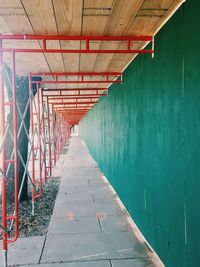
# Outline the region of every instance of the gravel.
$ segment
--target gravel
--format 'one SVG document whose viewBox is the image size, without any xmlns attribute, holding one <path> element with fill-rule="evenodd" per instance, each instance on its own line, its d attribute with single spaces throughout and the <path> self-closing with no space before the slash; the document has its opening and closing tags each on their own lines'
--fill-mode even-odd
<svg viewBox="0 0 200 267">
<path fill-rule="evenodd" d="M 19 203 L 19 237 L 41 236 L 46 235 L 53 211 L 56 198 L 59 189 L 61 178 L 60 176 L 53 176 L 48 179 L 43 188 L 43 192 L 41 197 L 35 200 L 35 216 L 32 216 L 31 212 L 32 210 L 31 191 L 29 187 L 29 198 L 25 201 Z M 7 207 L 7 212 L 9 215 L 13 214 L 14 205 L 10 203 Z M 63 154 L 67 154 L 69 144 L 70 140 L 69 139 L 65 147 L 64 146 Z M 14 226 L 13 229 L 9 234 L 9 238 L 14 238 Z M 0 241 L 2 238 L 2 233 L 0 228 Z M 1 210 L 1 203 L 0 205 L 0 212 Z M 62 163 L 63 164 L 64 160 Z M 1 217 L 0 220 L 1 222 Z"/>
<path fill-rule="evenodd" d="M 46 183 L 41 198 L 35 200 L 35 216 L 31 215 L 32 207 L 31 196 L 29 196 L 29 199 L 25 201 L 19 203 L 19 237 L 41 236 L 47 234 L 49 224 L 53 210 L 55 202 L 56 197 L 59 189 L 61 177 L 51 177 Z M 8 205 L 8 214 L 13 214 L 13 205 Z M 10 233 L 10 237 L 13 238 L 14 236 L 14 229 Z M 1 240 L 1 233 L 0 238 Z"/>
</svg>

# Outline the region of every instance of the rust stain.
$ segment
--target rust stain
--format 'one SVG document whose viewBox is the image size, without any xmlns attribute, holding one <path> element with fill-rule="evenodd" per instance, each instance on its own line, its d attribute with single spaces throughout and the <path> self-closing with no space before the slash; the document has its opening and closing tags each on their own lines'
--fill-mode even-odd
<svg viewBox="0 0 200 267">
<path fill-rule="evenodd" d="M 67 216 L 66 214 L 67 219 L 71 221 L 74 220 L 75 217 L 73 212 L 67 212 Z"/>
<path fill-rule="evenodd" d="M 105 220 L 107 216 L 107 214 L 103 212 L 100 212 L 96 214 L 96 218 L 97 217 L 102 220 Z"/>
</svg>

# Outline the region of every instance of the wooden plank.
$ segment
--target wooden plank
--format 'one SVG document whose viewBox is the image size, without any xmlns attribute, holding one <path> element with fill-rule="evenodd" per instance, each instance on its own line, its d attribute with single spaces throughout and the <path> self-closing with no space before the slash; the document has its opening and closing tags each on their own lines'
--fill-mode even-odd
<svg viewBox="0 0 200 267">
<path fill-rule="evenodd" d="M 154 0 L 148 1 L 150 0 L 145 0 L 144 3 L 138 13 L 129 30 L 128 29 L 128 34 L 133 35 L 149 35 L 152 29 L 155 25 L 161 21 L 164 15 L 167 11 L 173 2 L 175 0 Z"/>
<path fill-rule="evenodd" d="M 34 34 L 33 28 L 31 26 L 21 3 L 19 0 L 12 0 L 8 1 L 4 0 L 1 0 L 0 5 L 0 33 L 27 34 Z M 17 63 L 16 66 L 16 70 L 17 74 L 22 75 L 27 74 L 31 71 L 41 70 L 50 71 L 44 57 L 42 54 L 30 54 L 28 55 L 22 54 L 16 55 L 16 59 Z M 11 62 L 11 57 L 8 53 L 4 53 L 4 62 L 10 66 Z M 39 47 L 38 41 L 33 41 L 31 45 L 35 48 Z M 20 47 L 22 43 L 18 41 L 13 45 Z M 7 42 L 7 46 L 13 46 L 11 43 Z"/>
<path fill-rule="evenodd" d="M 78 35 L 135 35 L 133 34 L 143 35 L 154 34 L 175 6 L 179 4 L 181 0 L 101 0 L 85 0 L 83 5 L 83 0 L 9 0 L 0 0 L 0 31 L 4 33 L 29 34 L 40 34 L 55 35 L 59 34 Z M 29 55 L 21 54 L 21 57 L 17 56 L 19 60 L 17 64 L 18 71 L 24 72 L 33 71 L 49 71 L 48 64 L 52 71 L 120 71 L 136 56 L 132 55 L 109 54 L 99 55 L 91 54 L 73 55 L 51 54 L 45 55 L 39 54 Z M 69 47 L 78 48 L 86 45 L 71 41 L 71 42 L 48 41 L 47 46 L 51 48 L 65 48 Z M 104 49 L 110 47 L 120 49 L 124 47 L 124 44 L 115 42 L 109 44 L 106 42 L 91 42 L 91 46 L 96 49 L 100 47 Z M 135 43 L 133 48 L 140 48 L 145 43 Z M 38 42 L 32 42 L 30 45 L 34 47 L 38 47 Z M 16 46 L 28 45 L 20 42 Z M 84 83 L 83 88 L 92 86 Z M 97 87 L 102 87 L 104 84 L 96 84 Z M 75 88 L 77 84 L 69 86 Z"/>
<path fill-rule="evenodd" d="M 160 25 L 165 18 L 165 14 L 168 12 L 171 12 L 172 6 L 177 5 L 177 1 L 171 0 L 166 0 L 160 1 L 154 0 L 148 1 L 150 0 L 145 0 L 135 19 L 130 27 L 127 32 L 127 35 L 152 35 L 156 32 L 156 28 Z M 115 55 L 110 64 L 108 68 L 108 71 L 117 71 L 122 70 L 138 55 L 130 55 L 126 54 L 128 55 Z M 134 49 L 141 48 L 146 44 L 142 42 L 140 46 L 137 42 L 133 47 Z M 123 47 L 123 45 L 121 45 L 121 50 Z"/>
<path fill-rule="evenodd" d="M 58 30 L 59 35 L 81 35 L 82 17 L 82 10 L 83 0 L 53 0 L 53 3 L 55 14 Z M 79 59 L 80 55 L 78 54 L 67 54 L 69 55 L 63 54 L 64 66 L 66 71 L 78 72 L 79 70 Z M 72 48 L 75 49 L 79 49 L 80 47 L 80 42 L 75 42 L 72 41 L 68 42 L 61 42 L 61 47 L 64 49 Z"/>
<path fill-rule="evenodd" d="M 177 0 L 173 1 L 170 1 L 171 3 L 161 20 L 155 25 L 154 26 L 151 31 L 151 34 L 156 34 L 160 29 L 167 21 L 173 14 L 171 13 L 173 13 L 183 4 L 183 0 Z"/>
<path fill-rule="evenodd" d="M 55 19 L 54 14 L 54 12 L 51 0 L 34 1 L 32 0 L 22 0 L 23 5 L 28 16 L 35 33 L 36 34 L 53 35 L 57 35 L 58 33 Z M 62 56 L 61 54 L 46 54 L 45 56 L 50 67 L 51 71 L 64 71 L 64 67 L 63 63 Z M 47 44 L 48 48 L 60 48 L 60 44 L 59 41 L 49 41 Z"/>
<path fill-rule="evenodd" d="M 107 25 L 110 15 L 111 14 L 113 5 L 115 1 L 111 0 L 102 0 L 104 1 L 98 0 L 99 1 L 86 0 L 85 2 L 84 0 L 83 15 L 82 35 L 88 35 L 95 36 L 100 35 L 98 36 L 104 35 L 106 25 Z M 80 58 L 80 71 L 94 71 L 94 67 L 98 56 L 97 54 L 83 54 Z M 90 42 L 90 47 L 94 49 L 99 49 L 101 42 Z M 98 88 L 99 87 L 106 87 L 109 85 L 107 84 L 94 84 L 92 85 Z M 89 83 L 86 87 L 90 87 Z M 82 44 L 82 48 L 84 45 L 86 44 Z M 100 71 L 102 70 L 97 70 Z"/>
<path fill-rule="evenodd" d="M 83 12 L 83 18 L 82 31 L 82 35 L 86 35 L 93 36 L 100 35 L 104 33 L 106 25 L 112 9 L 113 1 L 114 0 L 95 0 L 97 1 L 90 0 L 86 0 L 84 1 Z"/>
<path fill-rule="evenodd" d="M 162 9 L 166 9 L 168 10 L 173 2 L 176 2 L 173 0 L 145 0 L 143 5 L 142 8 L 143 9 L 147 9 L 151 12 L 153 12 L 153 10 L 161 11 Z"/>
<path fill-rule="evenodd" d="M 110 16 L 104 34 L 109 36 L 118 36 L 125 35 L 127 34 L 127 30 L 133 22 L 138 12 L 144 1 L 145 0 L 119 0 L 114 3 L 111 15 Z M 107 70 L 110 63 L 114 57 L 114 54 L 110 54 L 106 55 L 105 54 L 101 54 L 97 56 L 96 62 L 94 67 L 94 71 L 100 70 L 101 71 L 105 71 Z M 121 46 L 119 42 L 113 42 L 112 45 L 113 49 L 117 49 Z M 101 47 L 102 49 L 106 49 L 110 46 L 108 43 L 103 42 L 101 43 Z"/>
<path fill-rule="evenodd" d="M 90 0 L 86 0 L 84 1 L 83 12 L 82 34 L 83 35 L 87 35 L 91 36 L 104 35 L 105 28 L 109 18 L 112 9 L 113 1 L 114 0 L 95 0 L 97 1 Z M 96 61 L 97 55 L 95 54 L 85 54 L 80 56 L 80 71 L 93 71 L 94 65 Z M 94 42 L 89 44 L 95 49 L 98 49 L 100 45 L 100 42 Z M 82 46 L 84 45 L 83 43 Z"/>
<path fill-rule="evenodd" d="M 125 35 L 127 34 L 127 29 L 129 29 L 132 24 L 134 20 L 144 1 L 145 0 L 117 0 L 119 1 L 115 1 L 111 15 L 105 31 L 105 35 L 110 35 L 114 36 Z"/>
<path fill-rule="evenodd" d="M 4 21 L 10 29 L 13 34 L 20 34 L 18 33 L 27 34 L 34 34 L 34 32 L 30 24 L 22 6 L 20 0 L 11 0 L 9 1 L 5 0 L 1 0 L 0 5 L 0 15 Z"/>
<path fill-rule="evenodd" d="M 3 34 L 11 34 L 12 33 L 9 27 L 4 20 L 2 16 L 0 16 L 0 33 Z"/>
</svg>

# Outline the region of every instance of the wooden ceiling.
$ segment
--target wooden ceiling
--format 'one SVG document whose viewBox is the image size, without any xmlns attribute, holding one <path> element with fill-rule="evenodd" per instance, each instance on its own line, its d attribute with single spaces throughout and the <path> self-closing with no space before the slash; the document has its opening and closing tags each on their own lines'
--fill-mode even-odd
<svg viewBox="0 0 200 267">
<path fill-rule="evenodd" d="M 93 36 L 98 35 L 116 36 L 133 35 L 154 35 L 163 22 L 182 1 L 178 0 L 80 0 L 0 0 L 0 32 L 3 34 L 20 34 L 65 35 L 89 35 Z M 17 72 L 20 74 L 26 74 L 29 72 L 36 72 L 40 71 L 45 72 L 55 71 L 64 72 L 77 72 L 82 71 L 86 72 L 113 71 L 122 71 L 135 55 L 113 54 L 36 54 L 33 55 L 21 54 L 17 56 Z M 66 42 L 60 41 L 54 42 L 51 44 L 55 48 L 65 48 Z M 96 42 L 92 45 L 97 49 L 101 46 L 106 48 L 107 43 Z M 16 47 L 21 47 L 25 45 L 30 45 L 30 43 L 18 41 L 14 43 Z M 75 42 L 71 41 L 70 45 L 75 49 L 81 46 L 80 42 Z M 116 42 L 112 45 L 117 49 L 123 45 Z M 37 41 L 33 41 L 31 45 L 36 48 L 39 45 Z M 143 46 L 144 44 L 136 44 L 136 46 Z"/>
<path fill-rule="evenodd" d="M 167 20 L 183 2 L 182 0 L 0 0 L 0 34 L 47 35 L 94 36 L 122 36 L 147 35 L 154 36 Z M 122 72 L 134 58 L 137 54 L 67 54 L 61 53 L 57 54 L 27 53 L 18 53 L 16 56 L 16 72 L 20 75 L 26 75 L 30 72 Z M 79 49 L 85 46 L 84 42 L 78 41 L 48 41 L 48 47 L 54 49 L 66 49 L 70 47 L 74 49 Z M 38 48 L 42 45 L 39 41 L 10 41 L 6 40 L 3 47 L 10 47 L 23 48 L 25 47 Z M 91 44 L 94 49 L 107 49 L 109 45 L 113 49 L 120 49 L 124 48 L 125 44 L 121 42 L 111 42 L 113 43 L 95 41 Z M 102 88 L 108 87 L 111 83 L 99 84 L 79 84 L 78 87 L 89 88 L 89 87 Z M 141 49 L 147 44 L 143 42 L 134 42 L 132 49 Z M 11 60 L 9 53 L 4 53 L 4 62 L 9 65 Z M 64 85 L 48 85 L 49 88 L 60 88 Z M 73 88 L 77 87 L 77 84 L 71 84 L 64 87 Z M 79 80 L 78 76 L 74 78 Z M 148 53 L 146 56 L 151 57 Z M 85 91 L 86 94 L 91 92 Z"/>
</svg>

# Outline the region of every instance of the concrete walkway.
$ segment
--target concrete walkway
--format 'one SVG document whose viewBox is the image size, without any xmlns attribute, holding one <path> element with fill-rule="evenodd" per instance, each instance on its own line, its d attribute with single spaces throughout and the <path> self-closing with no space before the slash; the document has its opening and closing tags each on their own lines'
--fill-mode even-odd
<svg viewBox="0 0 200 267">
<path fill-rule="evenodd" d="M 78 136 L 73 136 L 69 148 L 68 154 L 63 156 L 64 163 L 62 169 L 58 169 L 62 176 L 61 184 L 51 220 L 48 233 L 46 237 L 39 237 L 27 238 L 18 240 L 15 244 L 10 246 L 9 254 L 10 266 L 15 265 L 34 267 L 42 266 L 45 267 L 49 266 L 54 267 L 60 266 L 73 267 L 152 267 L 156 266 L 152 261 L 153 255 L 145 243 L 138 240 L 128 224 L 125 213 L 118 205 L 114 195 L 111 192 L 107 183 L 102 179 L 102 175 L 97 165 Z"/>
</svg>

